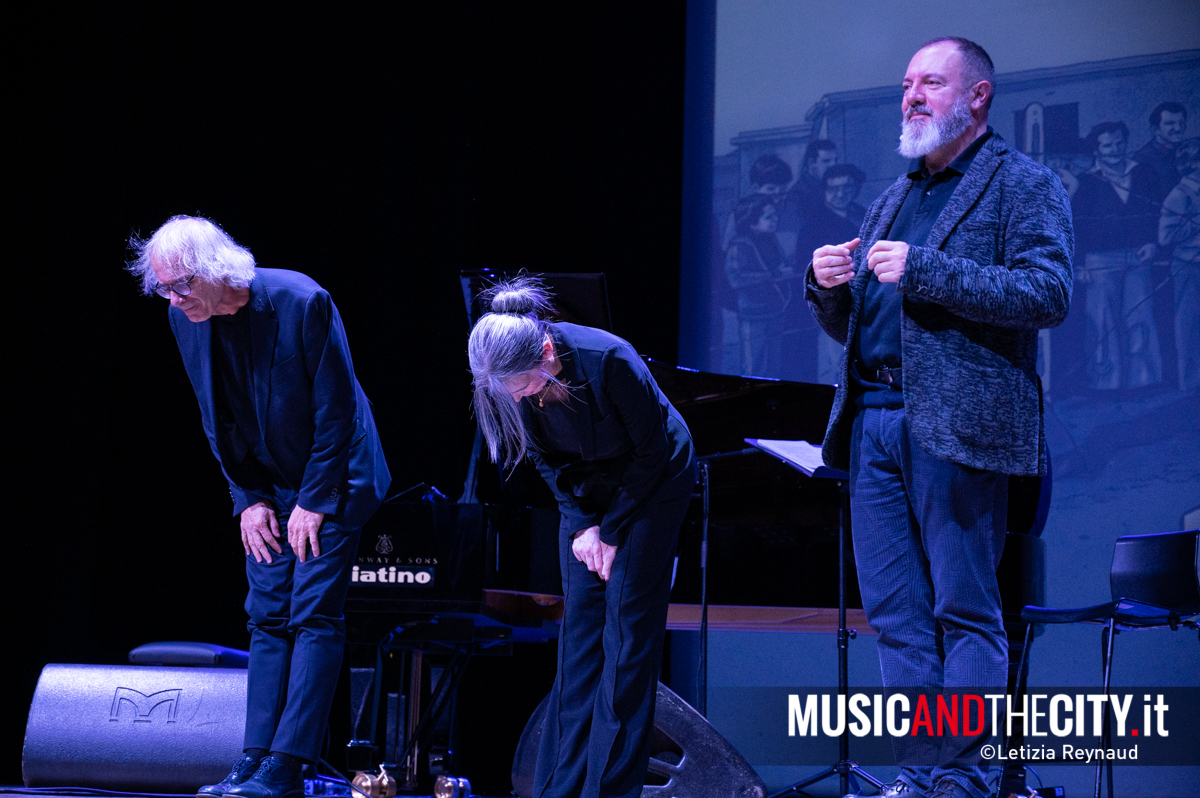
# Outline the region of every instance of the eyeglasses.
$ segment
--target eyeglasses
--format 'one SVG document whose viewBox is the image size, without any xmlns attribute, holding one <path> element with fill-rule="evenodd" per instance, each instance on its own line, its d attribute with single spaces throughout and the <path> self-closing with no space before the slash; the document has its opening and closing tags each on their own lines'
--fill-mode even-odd
<svg viewBox="0 0 1200 798">
<path fill-rule="evenodd" d="M 194 279 L 195 275 L 191 275 L 185 279 L 176 282 L 170 285 L 157 284 L 153 292 L 164 298 L 170 298 L 172 292 L 181 296 L 186 296 L 190 294 L 190 282 Z"/>
</svg>

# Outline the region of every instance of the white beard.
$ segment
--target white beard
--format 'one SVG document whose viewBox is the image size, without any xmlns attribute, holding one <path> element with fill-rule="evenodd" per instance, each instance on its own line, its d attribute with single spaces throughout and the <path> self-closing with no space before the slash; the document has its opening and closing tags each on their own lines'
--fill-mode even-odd
<svg viewBox="0 0 1200 798">
<path fill-rule="evenodd" d="M 932 115 L 922 123 L 917 123 L 910 118 L 903 121 L 898 151 L 901 156 L 911 159 L 920 158 L 955 140 L 967 130 L 972 121 L 969 94 L 964 92 L 955 102 L 947 115 L 939 117 Z M 909 111 L 918 110 L 929 111 L 928 106 L 915 106 Z"/>
</svg>

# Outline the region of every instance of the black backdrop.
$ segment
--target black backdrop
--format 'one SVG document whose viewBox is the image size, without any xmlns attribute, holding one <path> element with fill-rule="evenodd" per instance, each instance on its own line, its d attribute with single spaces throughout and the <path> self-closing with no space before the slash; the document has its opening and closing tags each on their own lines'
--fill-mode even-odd
<svg viewBox="0 0 1200 798">
<path fill-rule="evenodd" d="M 469 439 L 466 322 L 456 275 L 463 267 L 607 272 L 615 329 L 645 354 L 673 363 L 677 352 L 685 14 L 684 3 L 617 4 L 442 2 L 324 5 L 145 3 L 86 9 L 46 8 L 9 21 L 7 130 L 6 187 L 7 489 L 0 721 L 0 783 L 18 783 L 25 716 L 39 670 L 47 662 L 123 663 L 130 648 L 153 639 L 193 639 L 245 647 L 241 550 L 221 477 L 201 432 L 197 409 L 167 326 L 163 300 L 141 297 L 122 267 L 130 232 L 148 234 L 175 212 L 210 216 L 252 250 L 261 265 L 306 271 L 332 292 L 345 320 L 359 378 L 374 403 L 396 488 L 428 480 L 453 497 L 461 488 Z"/>
</svg>

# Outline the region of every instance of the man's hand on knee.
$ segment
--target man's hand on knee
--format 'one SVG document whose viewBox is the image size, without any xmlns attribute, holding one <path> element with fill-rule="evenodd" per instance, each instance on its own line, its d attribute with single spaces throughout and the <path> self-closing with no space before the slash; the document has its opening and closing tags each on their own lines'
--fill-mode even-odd
<svg viewBox="0 0 1200 798">
<path fill-rule="evenodd" d="M 257 562 L 273 563 L 271 548 L 277 553 L 283 552 L 279 540 L 281 535 L 274 508 L 263 501 L 245 508 L 240 515 L 241 536 L 246 555 L 254 557 Z"/>
<path fill-rule="evenodd" d="M 310 546 L 314 557 L 320 557 L 319 533 L 324 519 L 324 514 L 319 512 L 311 512 L 297 505 L 289 517 L 287 525 L 288 535 L 288 541 L 301 563 L 306 562 L 306 547 Z"/>
</svg>

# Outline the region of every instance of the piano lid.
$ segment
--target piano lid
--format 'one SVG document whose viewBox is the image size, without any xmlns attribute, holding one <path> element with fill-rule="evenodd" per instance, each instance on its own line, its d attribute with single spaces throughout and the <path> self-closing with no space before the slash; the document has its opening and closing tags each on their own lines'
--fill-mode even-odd
<svg viewBox="0 0 1200 798">
<path fill-rule="evenodd" d="M 699 456 L 746 449 L 745 438 L 804 440 L 819 446 L 823 440 L 835 393 L 835 386 L 752 377 L 721 375 L 672 366 L 646 358 L 649 369 L 660 387 L 688 424 Z"/>
</svg>

